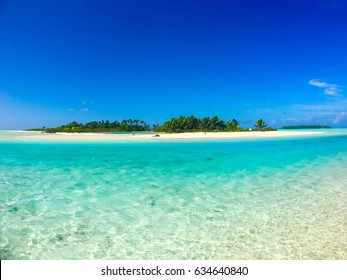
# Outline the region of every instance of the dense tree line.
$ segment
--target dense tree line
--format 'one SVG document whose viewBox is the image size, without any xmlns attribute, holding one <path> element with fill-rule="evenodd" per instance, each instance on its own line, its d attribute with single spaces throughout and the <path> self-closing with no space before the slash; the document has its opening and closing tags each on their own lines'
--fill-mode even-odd
<svg viewBox="0 0 347 280">
<path fill-rule="evenodd" d="M 173 118 L 166 122 L 161 126 L 157 126 L 153 129 L 158 132 L 174 132 L 195 131 L 241 131 L 243 130 L 240 126 L 237 120 L 233 119 L 226 122 L 217 116 L 211 117 L 205 117 L 201 119 L 194 116 L 181 116 L 177 118 Z"/>
<path fill-rule="evenodd" d="M 234 119 L 227 121 L 222 120 L 218 116 L 210 117 L 205 117 L 201 119 L 194 116 L 181 116 L 177 118 L 173 118 L 165 123 L 161 126 L 154 127 L 154 131 L 161 132 L 177 132 L 200 131 L 246 131 L 240 125 L 238 121 Z M 267 125 L 265 121 L 259 118 L 255 125 L 255 130 L 276 130 L 272 128 L 267 128 Z"/>
<path fill-rule="evenodd" d="M 121 132 L 144 131 L 148 131 L 152 128 L 145 122 L 141 120 L 137 120 L 127 119 L 128 120 L 123 120 L 119 122 L 117 121 L 111 122 L 107 120 L 89 122 L 84 124 L 74 121 L 66 125 L 59 126 L 55 128 L 31 129 L 29 130 L 41 130 L 45 131 L 49 133 L 60 132 Z"/>
<path fill-rule="evenodd" d="M 284 126 L 280 128 L 282 129 L 316 129 L 331 128 L 331 126 L 323 125 L 296 125 L 292 126 Z"/>
<path fill-rule="evenodd" d="M 165 132 L 172 133 L 187 132 L 202 131 L 206 132 L 213 131 L 246 131 L 245 129 L 241 128 L 239 122 L 235 119 L 224 121 L 217 116 L 200 118 L 193 116 L 182 116 L 173 118 L 162 125 L 155 125 L 151 128 L 145 121 L 134 119 L 136 120 L 131 119 L 111 122 L 107 120 L 105 121 L 94 121 L 83 124 L 75 121 L 65 125 L 54 128 L 30 129 L 31 130 L 38 130 L 50 133 L 59 132 L 125 132 L 146 131 Z M 260 118 L 255 125 L 255 130 L 276 130 L 272 128 L 268 128 L 266 122 Z"/>
</svg>

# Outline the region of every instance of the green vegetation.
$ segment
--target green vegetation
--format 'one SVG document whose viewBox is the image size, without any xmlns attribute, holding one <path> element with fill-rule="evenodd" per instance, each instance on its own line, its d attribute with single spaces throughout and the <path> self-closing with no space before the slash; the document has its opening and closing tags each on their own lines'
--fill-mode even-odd
<svg viewBox="0 0 347 280">
<path fill-rule="evenodd" d="M 129 119 L 127 120 L 123 120 L 120 122 L 117 121 L 111 122 L 107 120 L 105 121 L 95 121 L 89 122 L 85 124 L 79 123 L 75 121 L 70 123 L 66 125 L 59 126 L 55 128 L 29 129 L 27 130 L 32 131 L 43 131 L 49 133 L 64 132 L 71 133 L 78 132 L 76 133 L 85 132 L 122 132 L 143 131 L 147 131 L 151 130 L 150 126 L 141 120 L 135 120 Z"/>
<path fill-rule="evenodd" d="M 316 129 L 331 128 L 330 126 L 324 125 L 298 125 L 294 126 L 284 126 L 280 128 L 282 129 Z"/>
<path fill-rule="evenodd" d="M 243 131 L 238 122 L 234 119 L 226 122 L 217 116 L 212 117 L 205 117 L 201 119 L 194 116 L 181 116 L 177 118 L 173 118 L 166 122 L 161 126 L 156 126 L 153 131 L 162 132 L 170 132 L 168 133 L 177 132 L 186 132 L 203 131 L 207 132 L 208 131 Z"/>
<path fill-rule="evenodd" d="M 70 133 L 91 132 L 123 132 L 144 131 L 148 131 L 152 130 L 156 132 L 178 133 L 183 132 L 193 132 L 202 131 L 207 132 L 214 131 L 212 132 L 225 131 L 250 131 L 241 128 L 237 120 L 233 119 L 228 121 L 224 121 L 217 116 L 211 117 L 205 117 L 201 119 L 195 116 L 179 116 L 181 117 L 173 118 L 162 125 L 156 124 L 152 128 L 145 122 L 141 120 L 134 120 L 130 119 L 126 120 L 110 122 L 111 121 L 95 121 L 84 124 L 75 121 L 65 125 L 59 126 L 55 128 L 29 129 L 27 130 L 36 131 L 43 131 L 47 133 L 66 132 Z M 255 125 L 256 129 L 261 131 L 276 130 L 275 128 L 269 128 L 264 120 L 259 119 Z"/>
<path fill-rule="evenodd" d="M 263 131 L 267 126 L 266 122 L 262 119 L 259 119 L 256 123 L 255 128 L 256 126 L 256 130 L 258 130 Z"/>
<path fill-rule="evenodd" d="M 206 132 L 211 131 L 215 132 L 222 131 L 230 131 L 234 132 L 245 131 L 250 131 L 241 128 L 237 120 L 233 119 L 229 121 L 225 121 L 221 119 L 217 116 L 212 117 L 205 117 L 201 119 L 194 116 L 181 116 L 177 118 L 173 118 L 165 123 L 161 126 L 157 125 L 154 127 L 154 131 L 159 132 L 166 132 L 170 133 L 175 132 L 177 133 L 182 132 L 187 132 L 204 131 Z M 266 121 L 259 119 L 256 124 L 256 130 L 267 131 L 272 131 L 277 130 L 273 128 L 267 126 Z"/>
</svg>

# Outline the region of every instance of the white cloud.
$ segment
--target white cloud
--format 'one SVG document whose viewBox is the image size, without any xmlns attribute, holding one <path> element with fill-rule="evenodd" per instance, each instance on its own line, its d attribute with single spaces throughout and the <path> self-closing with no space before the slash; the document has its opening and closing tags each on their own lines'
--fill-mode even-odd
<svg viewBox="0 0 347 280">
<path fill-rule="evenodd" d="M 335 96 L 338 96 L 342 91 L 341 89 L 335 86 L 333 86 L 326 88 L 324 91 L 324 93 L 327 95 Z"/>
<path fill-rule="evenodd" d="M 310 85 L 322 88 L 325 88 L 324 93 L 326 95 L 333 96 L 337 96 L 343 91 L 338 86 L 334 84 L 330 84 L 325 82 L 320 82 L 320 81 L 316 79 L 311 79 L 313 80 L 309 80 L 308 82 Z"/>
<path fill-rule="evenodd" d="M 317 81 L 319 80 L 313 79 L 311 80 L 310 80 L 307 82 L 311 85 L 319 87 L 329 87 L 330 85 L 328 83 L 322 82 Z"/>
<path fill-rule="evenodd" d="M 93 101 L 87 101 L 85 100 L 80 103 L 84 105 L 88 104 L 92 104 L 95 102 Z"/>
<path fill-rule="evenodd" d="M 342 112 L 338 114 L 333 122 L 335 124 L 337 124 L 346 119 L 347 119 L 347 114 L 346 112 Z"/>
<path fill-rule="evenodd" d="M 287 118 L 286 121 L 297 121 L 301 119 L 295 118 Z"/>
</svg>

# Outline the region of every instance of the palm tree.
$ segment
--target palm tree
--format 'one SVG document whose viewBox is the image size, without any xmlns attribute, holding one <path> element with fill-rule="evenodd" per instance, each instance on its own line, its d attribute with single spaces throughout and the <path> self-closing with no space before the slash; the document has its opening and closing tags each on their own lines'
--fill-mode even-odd
<svg viewBox="0 0 347 280">
<path fill-rule="evenodd" d="M 212 129 L 217 130 L 223 130 L 225 128 L 225 124 L 223 120 L 222 120 L 217 116 L 215 116 L 211 118 L 212 128 Z"/>
<path fill-rule="evenodd" d="M 261 130 L 261 131 L 267 126 L 266 122 L 262 119 L 259 119 L 256 123 L 255 128 L 256 126 L 256 130 Z"/>
<path fill-rule="evenodd" d="M 204 131 L 206 132 L 206 131 L 210 130 L 211 126 L 211 121 L 210 117 L 205 117 L 201 120 L 200 124 L 200 128 Z"/>
<path fill-rule="evenodd" d="M 239 124 L 237 120 L 236 119 L 232 119 L 231 121 L 226 122 L 226 124 L 227 130 L 231 131 L 235 131 L 239 128 Z"/>
<path fill-rule="evenodd" d="M 240 126 L 238 121 L 236 119 L 232 119 L 231 124 L 232 130 L 235 131 L 240 127 L 238 126 Z"/>
</svg>

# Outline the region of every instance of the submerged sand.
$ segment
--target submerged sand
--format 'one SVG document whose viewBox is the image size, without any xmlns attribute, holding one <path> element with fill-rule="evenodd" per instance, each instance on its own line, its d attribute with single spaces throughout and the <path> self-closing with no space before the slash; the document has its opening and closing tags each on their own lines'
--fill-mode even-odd
<svg viewBox="0 0 347 280">
<path fill-rule="evenodd" d="M 248 139 L 271 138 L 300 137 L 301 136 L 310 136 L 326 134 L 328 132 L 320 131 L 260 131 L 238 132 L 198 132 L 176 133 L 160 133 L 156 134 L 152 133 L 119 134 L 101 133 L 56 133 L 52 134 L 39 132 L 26 132 L 25 131 L 12 134 L 7 134 L 5 137 L 0 134 L 0 140 L 21 140 L 25 141 L 29 140 L 36 141 L 102 141 L 111 142 L 138 141 L 136 140 L 145 141 L 159 141 L 193 140 L 209 140 Z"/>
</svg>

